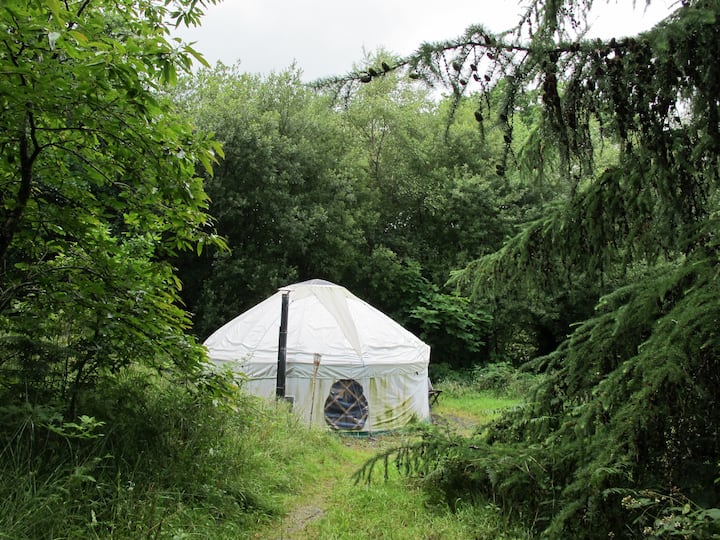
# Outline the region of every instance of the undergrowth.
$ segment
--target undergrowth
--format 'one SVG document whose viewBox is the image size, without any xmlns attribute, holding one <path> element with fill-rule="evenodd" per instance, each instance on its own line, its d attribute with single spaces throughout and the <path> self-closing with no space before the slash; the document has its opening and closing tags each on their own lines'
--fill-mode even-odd
<svg viewBox="0 0 720 540">
<path fill-rule="evenodd" d="M 540 376 L 515 367 L 508 362 L 497 362 L 489 364 L 480 364 L 471 369 L 459 371 L 450 369 L 447 365 L 435 366 L 433 370 L 433 382 L 444 394 L 456 397 L 466 396 L 489 395 L 499 398 L 517 399 L 528 394 L 532 386 L 538 382 Z"/>
<path fill-rule="evenodd" d="M 282 512 L 284 499 L 311 471 L 300 469 L 301 455 L 327 449 L 328 443 L 326 435 L 298 428 L 296 417 L 283 404 L 269 405 L 238 392 L 231 401 L 218 400 L 190 386 L 168 382 L 141 372 L 129 371 L 98 388 L 83 409 L 94 412 L 74 422 L 66 422 L 48 406 L 5 406 L 0 409 L 0 539 L 82 538 L 182 538 L 188 536 L 208 538 L 237 538 Z"/>
<path fill-rule="evenodd" d="M 434 424 L 419 424 L 414 429 L 414 436 L 399 440 L 393 445 L 387 445 L 366 460 L 356 471 L 353 478 L 357 486 L 363 486 L 377 493 L 377 485 L 385 483 L 385 490 L 397 489 L 399 478 L 404 478 L 406 485 L 411 485 L 432 519 L 434 536 L 423 535 L 421 523 L 415 537 L 440 538 L 521 539 L 534 537 L 528 527 L 520 524 L 521 520 L 527 523 L 527 515 L 522 509 L 510 510 L 501 507 L 491 494 L 471 490 L 472 475 L 463 470 L 453 470 L 454 452 L 463 451 L 470 446 L 472 452 L 478 452 L 479 448 L 472 448 L 472 440 L 505 411 L 522 406 L 524 393 L 539 377 L 518 370 L 506 364 L 493 365 L 464 372 L 448 372 L 433 385 L 442 392 L 433 409 Z M 396 506 L 397 523 L 405 523 L 401 516 L 412 503 Z M 453 491 L 452 486 L 457 482 L 463 488 Z M 370 536 L 380 538 L 397 536 Z"/>
<path fill-rule="evenodd" d="M 80 404 L 87 414 L 69 422 L 48 405 L 34 406 L 28 403 L 0 406 L 0 539 L 100 538 L 125 539 L 205 538 L 222 539 L 279 537 L 298 538 L 458 538 L 529 539 L 527 531 L 518 527 L 491 500 L 459 501 L 452 504 L 423 490 L 423 485 L 391 465 L 369 483 L 353 481 L 352 476 L 369 459 L 387 454 L 388 449 L 422 438 L 423 426 L 416 426 L 406 432 L 362 439 L 350 439 L 305 427 L 284 403 L 268 403 L 239 391 L 218 396 L 192 384 L 166 380 L 145 371 L 131 370 L 107 379 Z M 317 518 L 307 522 L 297 510 L 318 511 Z M 442 395 L 452 401 L 453 391 Z"/>
</svg>

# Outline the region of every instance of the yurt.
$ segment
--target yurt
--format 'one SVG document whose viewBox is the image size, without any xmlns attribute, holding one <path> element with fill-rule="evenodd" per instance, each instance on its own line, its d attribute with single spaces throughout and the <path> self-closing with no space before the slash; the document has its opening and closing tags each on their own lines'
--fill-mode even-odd
<svg viewBox="0 0 720 540">
<path fill-rule="evenodd" d="M 311 425 L 326 426 L 334 430 L 366 433 L 394 430 L 416 420 L 429 420 L 428 380 L 429 346 L 380 311 L 354 295 L 345 288 L 323 280 L 311 280 L 282 288 L 273 295 L 216 330 L 204 343 L 213 364 L 246 375 L 245 387 L 253 394 L 270 398 L 280 395 L 292 403 L 295 411 Z"/>
</svg>

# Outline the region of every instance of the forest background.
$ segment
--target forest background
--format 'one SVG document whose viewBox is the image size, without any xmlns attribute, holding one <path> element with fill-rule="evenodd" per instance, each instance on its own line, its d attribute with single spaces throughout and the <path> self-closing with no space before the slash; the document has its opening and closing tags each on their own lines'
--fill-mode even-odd
<svg viewBox="0 0 720 540">
<path fill-rule="evenodd" d="M 236 468 L 232 486 L 217 477 L 218 462 L 192 460 L 200 443 L 209 457 L 227 446 L 209 433 L 245 404 L 231 380 L 205 371 L 201 339 L 222 323 L 287 283 L 318 277 L 341 283 L 421 336 L 433 347 L 433 377 L 500 362 L 542 374 L 523 406 L 469 439 L 430 432 L 421 441 L 389 451 L 377 461 L 393 458 L 449 501 L 487 497 L 505 511 L 519 513 L 535 530 L 550 537 L 695 536 L 718 534 L 718 383 L 717 190 L 720 135 L 719 3 L 711 1 L 686 2 L 655 28 L 638 36 L 604 41 L 583 39 L 587 2 L 533 2 L 512 32 L 495 35 L 476 25 L 454 41 L 424 44 L 408 58 L 377 50 L 345 76 L 303 85 L 295 68 L 264 77 L 244 74 L 238 66 L 208 66 L 192 74 L 196 50 L 170 37 L 171 24 L 197 24 L 205 1 L 10 1 L 1 8 L 0 97 L 3 114 L 0 216 L 0 396 L 5 485 L 5 528 L 37 537 L 58 524 L 26 523 L 33 501 L 77 509 L 77 529 L 132 536 L 130 508 L 203 502 L 226 513 L 256 508 L 246 471 Z"/>
</svg>

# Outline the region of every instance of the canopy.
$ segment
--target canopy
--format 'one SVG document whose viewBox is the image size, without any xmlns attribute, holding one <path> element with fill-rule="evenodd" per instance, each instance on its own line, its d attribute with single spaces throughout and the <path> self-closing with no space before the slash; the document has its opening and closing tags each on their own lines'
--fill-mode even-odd
<svg viewBox="0 0 720 540">
<path fill-rule="evenodd" d="M 429 420 L 428 381 L 429 346 L 377 309 L 355 296 L 345 288 L 323 280 L 313 280 L 283 287 L 272 296 L 229 322 L 212 334 L 205 342 L 211 362 L 248 376 L 247 389 L 256 395 L 271 397 L 275 395 L 283 293 L 289 295 L 287 330 L 286 376 L 286 393 L 294 403 L 294 409 L 311 424 L 329 426 L 334 429 L 360 431 L 384 431 L 398 428 L 414 420 Z"/>
</svg>

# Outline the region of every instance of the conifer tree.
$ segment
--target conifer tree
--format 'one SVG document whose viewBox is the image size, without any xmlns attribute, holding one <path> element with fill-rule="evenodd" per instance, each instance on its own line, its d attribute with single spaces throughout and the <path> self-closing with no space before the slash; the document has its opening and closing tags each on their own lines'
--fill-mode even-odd
<svg viewBox="0 0 720 540">
<path fill-rule="evenodd" d="M 473 262 L 455 276 L 455 284 L 476 294 L 502 298 L 541 291 L 556 293 L 578 279 L 594 284 L 602 294 L 593 313 L 580 322 L 554 353 L 533 360 L 527 367 L 547 373 L 525 405 L 472 440 L 430 434 L 418 447 L 401 449 L 395 456 L 424 474 L 429 487 L 439 490 L 450 501 L 485 494 L 516 516 L 519 512 L 549 538 L 709 537 L 720 529 L 717 482 L 720 454 L 718 393 L 720 350 L 720 288 L 718 284 L 718 170 L 720 150 L 720 2 L 687 0 L 652 30 L 633 37 L 603 41 L 584 39 L 584 20 L 592 1 L 536 0 L 513 33 L 495 35 L 476 25 L 457 40 L 424 45 L 396 67 L 409 69 L 411 77 L 445 81 L 458 96 L 476 89 L 481 97 L 476 117 L 479 123 L 496 122 L 506 128 L 506 150 L 496 164 L 499 176 L 516 170 L 527 182 L 555 173 L 564 179 L 567 197 L 494 253 Z M 522 148 L 513 146 L 513 123 L 519 96 L 537 91 L 544 111 L 542 121 Z M 491 118 L 485 97 L 500 79 L 508 83 L 499 116 Z M 600 155 L 608 146 L 616 150 L 611 161 Z"/>
</svg>

